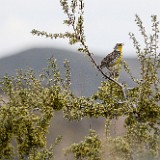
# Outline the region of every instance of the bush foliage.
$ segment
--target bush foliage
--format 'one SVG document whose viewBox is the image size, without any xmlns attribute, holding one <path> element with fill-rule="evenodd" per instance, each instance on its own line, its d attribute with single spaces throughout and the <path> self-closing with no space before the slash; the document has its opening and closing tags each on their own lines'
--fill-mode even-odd
<svg viewBox="0 0 160 160">
<path fill-rule="evenodd" d="M 152 26 L 152 33 L 148 35 L 138 14 L 135 20 L 137 25 L 144 40 L 144 44 L 140 44 L 133 33 L 129 33 L 137 54 L 137 57 L 141 65 L 140 71 L 142 76 L 138 79 L 133 76 L 127 64 L 123 59 L 121 65 L 136 84 L 133 88 L 124 84 L 119 83 L 117 77 L 110 77 L 100 69 L 94 58 L 94 54 L 90 52 L 89 48 L 86 42 L 84 31 L 84 0 L 72 0 L 69 4 L 69 0 L 59 0 L 62 8 L 67 17 L 63 23 L 72 28 L 72 32 L 59 33 L 53 34 L 33 29 L 31 34 L 45 36 L 51 38 L 67 38 L 72 45 L 78 43 L 80 47 L 77 49 L 88 56 L 95 67 L 102 75 L 104 79 L 95 93 L 90 97 L 82 96 L 78 97 L 70 90 L 71 82 L 70 66 L 67 60 L 64 61 L 65 74 L 61 75 L 55 58 L 51 57 L 48 61 L 48 65 L 39 76 L 30 68 L 24 71 L 19 70 L 16 76 L 12 76 L 6 75 L 0 79 L 1 98 L 0 101 L 0 159 L 12 159 L 16 158 L 24 160 L 45 160 L 54 159 L 54 148 L 62 139 L 62 137 L 57 137 L 51 146 L 47 147 L 46 135 L 50 124 L 51 118 L 53 118 L 56 110 L 62 111 L 66 120 L 81 120 L 85 117 L 92 118 L 104 117 L 106 119 L 105 126 L 105 137 L 99 137 L 94 130 L 89 130 L 89 135 L 85 137 L 84 141 L 72 145 L 66 149 L 65 156 L 73 153 L 73 159 L 99 160 L 103 159 L 112 160 L 130 160 L 153 159 L 158 160 L 160 157 L 160 105 L 160 80 L 158 76 L 160 65 L 160 53 L 158 53 L 159 23 L 155 15 L 151 16 Z M 124 117 L 125 134 L 114 137 L 110 134 L 110 125 L 112 120 L 120 117 Z"/>
</svg>

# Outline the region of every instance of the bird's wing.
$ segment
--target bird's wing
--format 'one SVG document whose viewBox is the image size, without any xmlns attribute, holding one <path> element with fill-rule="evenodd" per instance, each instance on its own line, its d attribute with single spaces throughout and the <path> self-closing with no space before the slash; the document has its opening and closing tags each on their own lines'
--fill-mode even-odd
<svg viewBox="0 0 160 160">
<path fill-rule="evenodd" d="M 107 55 L 101 62 L 100 68 L 103 69 L 105 67 L 109 68 L 110 67 L 114 65 L 116 61 L 120 56 L 120 51 L 114 50 L 114 51 Z"/>
</svg>

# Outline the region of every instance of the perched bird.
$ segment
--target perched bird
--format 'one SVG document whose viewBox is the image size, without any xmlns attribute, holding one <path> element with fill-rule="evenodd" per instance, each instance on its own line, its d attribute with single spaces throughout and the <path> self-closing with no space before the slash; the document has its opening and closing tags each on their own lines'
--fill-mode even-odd
<svg viewBox="0 0 160 160">
<path fill-rule="evenodd" d="M 122 58 L 122 51 L 123 43 L 117 43 L 115 47 L 114 46 L 114 51 L 109 54 L 101 61 L 101 65 L 99 67 L 102 69 L 106 67 L 109 71 L 111 75 L 113 73 L 111 73 L 113 70 L 113 66 L 117 65 L 121 62 Z"/>
</svg>

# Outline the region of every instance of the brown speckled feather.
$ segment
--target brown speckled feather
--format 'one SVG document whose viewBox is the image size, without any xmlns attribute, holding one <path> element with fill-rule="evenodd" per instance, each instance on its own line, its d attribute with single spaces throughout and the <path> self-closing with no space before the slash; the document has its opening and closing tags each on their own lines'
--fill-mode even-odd
<svg viewBox="0 0 160 160">
<path fill-rule="evenodd" d="M 117 50 L 114 50 L 114 51 L 106 56 L 101 62 L 100 68 L 103 69 L 105 67 L 109 69 L 111 67 L 115 65 L 117 60 L 120 58 L 121 54 L 121 52 Z"/>
</svg>

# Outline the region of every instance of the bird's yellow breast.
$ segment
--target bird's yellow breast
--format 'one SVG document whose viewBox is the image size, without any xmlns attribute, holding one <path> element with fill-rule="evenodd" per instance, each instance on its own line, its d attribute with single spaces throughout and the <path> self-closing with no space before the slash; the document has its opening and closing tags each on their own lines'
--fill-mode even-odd
<svg viewBox="0 0 160 160">
<path fill-rule="evenodd" d="M 122 58 L 122 46 L 118 46 L 118 49 L 116 50 L 120 51 L 120 55 L 117 59 L 114 64 L 115 65 L 120 63 Z"/>
<path fill-rule="evenodd" d="M 122 54 L 120 54 L 120 55 L 116 61 L 115 61 L 114 65 L 119 64 L 120 63 L 122 58 Z"/>
<path fill-rule="evenodd" d="M 113 65 L 116 65 L 120 63 L 122 59 L 122 46 L 118 46 L 117 49 L 120 53 L 120 55 L 115 61 Z"/>
</svg>

